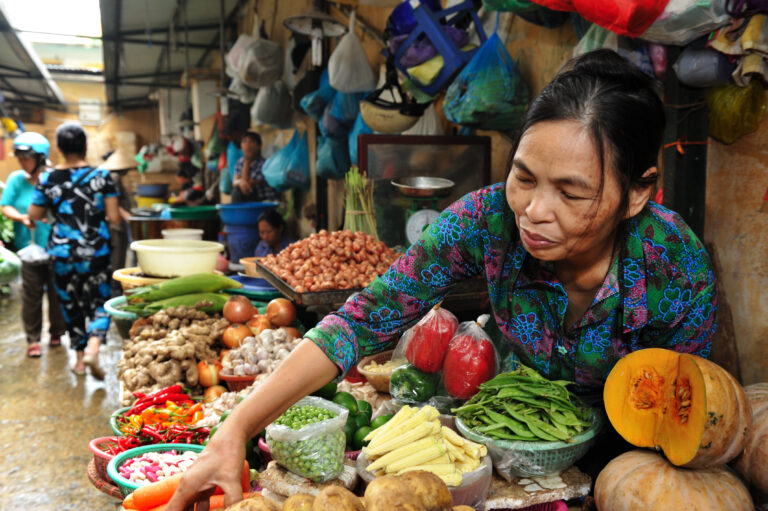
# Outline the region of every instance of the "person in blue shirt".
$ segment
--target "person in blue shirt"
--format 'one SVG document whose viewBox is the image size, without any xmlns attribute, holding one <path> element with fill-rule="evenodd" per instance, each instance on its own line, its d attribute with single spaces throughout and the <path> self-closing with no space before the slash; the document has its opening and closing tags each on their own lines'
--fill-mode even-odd
<svg viewBox="0 0 768 511">
<path fill-rule="evenodd" d="M 260 215 L 257 222 L 259 233 L 260 241 L 254 252 L 254 257 L 265 257 L 269 255 L 276 255 L 294 241 L 285 234 L 286 225 L 281 215 L 275 210 L 267 210 Z"/>
<path fill-rule="evenodd" d="M 280 192 L 268 185 L 262 172 L 262 168 L 265 161 L 261 155 L 262 143 L 260 135 L 250 131 L 244 134 L 241 141 L 241 148 L 244 155 L 236 162 L 233 179 L 232 203 L 255 202 L 277 202 L 280 198 Z"/>
<path fill-rule="evenodd" d="M 42 247 L 46 246 L 52 228 L 46 223 L 32 221 L 27 213 L 39 175 L 47 171 L 45 163 L 49 155 L 50 143 L 43 135 L 33 132 L 27 132 L 15 137 L 13 147 L 14 153 L 22 168 L 11 173 L 0 201 L 3 214 L 13 221 L 14 236 L 16 249 L 20 250 L 28 246 L 33 242 Z M 43 319 L 43 295 L 47 294 L 50 340 L 48 344 L 52 347 L 61 346 L 61 337 L 66 331 L 66 326 L 52 279 L 52 268 L 48 262 L 34 264 L 22 262 L 22 320 L 28 345 L 27 356 L 31 358 L 39 358 L 42 353 L 40 344 Z"/>
<path fill-rule="evenodd" d="M 104 379 L 104 372 L 98 362 L 99 346 L 105 342 L 111 319 L 104 309 L 104 302 L 111 297 L 111 258 L 109 225 L 116 227 L 120 221 L 117 190 L 107 169 L 91 167 L 85 160 L 86 148 L 86 133 L 77 123 L 65 123 L 56 129 L 56 143 L 65 161 L 51 172 L 42 176 L 37 184 L 29 210 L 30 219 L 41 220 L 48 210 L 56 220 L 47 248 L 53 262 L 54 282 L 62 307 L 70 340 L 70 348 L 76 351 L 76 363 L 71 369 L 76 375 L 84 375 L 87 366 L 96 379 Z"/>
</svg>

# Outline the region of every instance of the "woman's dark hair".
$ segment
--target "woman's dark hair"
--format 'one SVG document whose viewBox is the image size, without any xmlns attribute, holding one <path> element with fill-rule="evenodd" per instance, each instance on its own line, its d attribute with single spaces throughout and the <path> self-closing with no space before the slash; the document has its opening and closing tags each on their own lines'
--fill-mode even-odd
<svg viewBox="0 0 768 511">
<path fill-rule="evenodd" d="M 261 221 L 265 221 L 276 230 L 283 229 L 284 231 L 286 224 L 282 216 L 274 209 L 269 210 L 265 211 L 258 217 L 257 224 L 261 222 Z"/>
<path fill-rule="evenodd" d="M 76 155 L 80 157 L 84 157 L 86 153 L 86 134 L 80 125 L 72 122 L 61 124 L 56 130 L 56 143 L 60 151 L 65 155 Z"/>
<path fill-rule="evenodd" d="M 600 195 L 604 186 L 606 154 L 610 155 L 612 165 L 616 169 L 621 189 L 621 199 L 617 215 L 622 219 L 628 207 L 629 190 L 633 185 L 650 186 L 656 182 L 657 175 L 642 177 L 647 169 L 657 165 L 658 155 L 662 143 L 665 123 L 665 117 L 662 103 L 654 87 L 654 80 L 613 51 L 604 49 L 594 51 L 569 61 L 532 101 L 528 109 L 520 131 L 521 136 L 533 125 L 546 121 L 572 120 L 583 124 L 590 132 L 599 154 L 601 169 Z M 510 155 L 509 169 L 517 147 L 516 143 Z"/>
<path fill-rule="evenodd" d="M 243 136 L 243 138 L 249 138 L 254 142 L 260 144 L 258 145 L 262 145 L 262 141 L 261 137 L 258 133 L 251 131 L 247 131 Z"/>
</svg>

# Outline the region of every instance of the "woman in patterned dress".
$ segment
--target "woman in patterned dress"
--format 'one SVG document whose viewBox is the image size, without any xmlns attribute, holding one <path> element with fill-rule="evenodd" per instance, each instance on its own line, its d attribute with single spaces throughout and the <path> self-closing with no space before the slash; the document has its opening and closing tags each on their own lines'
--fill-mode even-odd
<svg viewBox="0 0 768 511">
<path fill-rule="evenodd" d="M 233 502 L 239 495 L 237 480 L 246 440 L 260 431 L 295 401 L 349 370 L 362 357 L 392 348 L 402 333 L 444 297 L 459 280 L 480 275 L 486 282 L 495 326 L 514 357 L 552 379 L 567 379 L 576 382 L 576 391 L 586 397 L 598 395 L 611 368 L 623 355 L 642 348 L 661 347 L 707 357 L 715 328 L 716 290 L 712 265 L 699 239 L 677 214 L 649 201 L 658 174 L 657 163 L 665 124 L 662 104 L 651 79 L 612 51 L 600 50 L 571 61 L 531 102 L 510 160 L 508 180 L 471 193 L 451 205 L 388 271 L 334 313 L 326 316 L 273 374 L 237 407 L 184 478 L 167 511 L 180 511 L 184 505 L 219 484 Z"/>
<path fill-rule="evenodd" d="M 86 134 L 78 124 L 66 123 L 56 129 L 56 143 L 65 160 L 51 172 L 42 176 L 38 182 L 29 211 L 30 219 L 41 221 L 49 210 L 55 220 L 47 249 L 53 261 L 54 281 L 70 337 L 70 348 L 76 350 L 76 363 L 71 369 L 76 375 L 84 375 L 86 367 L 90 368 L 91 375 L 100 380 L 104 378 L 104 372 L 98 362 L 99 346 L 105 342 L 111 320 L 102 306 L 111 295 L 111 262 L 109 225 L 116 227 L 120 221 L 117 190 L 107 170 L 91 168 L 85 160 L 86 148 Z"/>
</svg>

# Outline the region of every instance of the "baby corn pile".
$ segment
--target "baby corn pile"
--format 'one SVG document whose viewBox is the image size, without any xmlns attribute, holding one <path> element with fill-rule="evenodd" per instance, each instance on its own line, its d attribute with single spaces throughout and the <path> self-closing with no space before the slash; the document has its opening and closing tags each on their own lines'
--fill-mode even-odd
<svg viewBox="0 0 768 511">
<path fill-rule="evenodd" d="M 486 447 L 463 438 L 449 428 L 442 426 L 438 418 L 439 412 L 434 407 L 426 406 L 421 409 L 405 406 L 384 425 L 369 433 L 365 438 L 370 443 L 362 451 L 370 461 L 367 470 L 375 475 L 400 475 L 408 471 L 421 470 L 431 472 L 439 477 L 449 486 L 460 486 L 463 474 L 476 470 L 480 465 L 480 461 L 487 453 Z"/>
</svg>

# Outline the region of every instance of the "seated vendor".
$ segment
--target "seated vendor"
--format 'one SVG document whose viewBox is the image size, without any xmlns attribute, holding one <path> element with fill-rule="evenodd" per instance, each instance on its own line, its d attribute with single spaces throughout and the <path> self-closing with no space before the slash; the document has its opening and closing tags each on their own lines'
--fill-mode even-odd
<svg viewBox="0 0 768 511">
<path fill-rule="evenodd" d="M 178 194 L 171 198 L 174 206 L 196 206 L 202 204 L 205 200 L 205 193 L 201 185 L 195 183 L 194 177 L 197 172 L 197 168 L 189 164 L 181 167 L 176 174 L 176 180 L 181 188 Z"/>
<path fill-rule="evenodd" d="M 420 239 L 381 276 L 306 333 L 302 342 L 226 419 L 199 458 L 184 475 L 166 511 L 180 511 L 221 485 L 230 503 L 241 498 L 239 480 L 244 458 L 244 445 L 296 401 L 334 379 L 339 380 L 364 357 L 392 348 L 403 333 L 446 297 L 458 281 L 481 276 L 488 286 L 490 312 L 503 340 L 520 361 L 550 379 L 575 381 L 574 392 L 583 396 L 600 396 L 610 370 L 624 355 L 652 346 L 709 358 L 717 307 L 715 274 L 703 244 L 678 214 L 650 201 L 658 175 L 657 163 L 665 126 L 664 110 L 652 79 L 611 50 L 598 50 L 572 60 L 531 102 L 510 155 L 507 180 L 468 194 L 447 208 L 424 232 Z M 593 458 L 616 453 L 609 442 L 600 439 Z"/>
<path fill-rule="evenodd" d="M 285 233 L 286 225 L 281 215 L 275 210 L 268 210 L 261 214 L 258 219 L 258 226 L 260 241 L 254 252 L 254 257 L 265 257 L 269 255 L 276 255 L 294 241 Z"/>
</svg>

